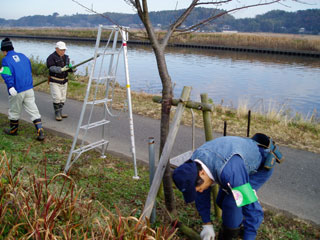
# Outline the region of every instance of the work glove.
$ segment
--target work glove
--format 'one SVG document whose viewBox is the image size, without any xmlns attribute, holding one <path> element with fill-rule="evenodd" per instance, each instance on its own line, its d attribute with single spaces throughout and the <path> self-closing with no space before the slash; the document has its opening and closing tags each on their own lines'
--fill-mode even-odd
<svg viewBox="0 0 320 240">
<path fill-rule="evenodd" d="M 77 72 L 75 71 L 78 69 L 74 68 L 76 69 L 71 68 L 70 67 L 67 71 L 71 73 Z"/>
<path fill-rule="evenodd" d="M 17 92 L 15 88 L 13 87 L 12 86 L 9 90 L 10 95 L 12 96 L 16 96 L 17 94 Z"/>
<path fill-rule="evenodd" d="M 68 66 L 63 66 L 65 67 L 61 68 L 61 71 L 64 72 L 70 69 L 69 68 Z"/>
<path fill-rule="evenodd" d="M 203 229 L 200 234 L 201 239 L 204 240 L 214 240 L 215 238 L 215 234 L 214 229 L 212 224 L 208 224 L 210 225 L 203 225 Z"/>
</svg>

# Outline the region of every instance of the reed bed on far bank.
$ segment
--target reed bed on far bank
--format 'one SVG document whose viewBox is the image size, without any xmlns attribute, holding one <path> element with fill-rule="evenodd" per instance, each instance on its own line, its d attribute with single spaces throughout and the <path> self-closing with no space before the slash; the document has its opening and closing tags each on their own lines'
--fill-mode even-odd
<svg viewBox="0 0 320 240">
<path fill-rule="evenodd" d="M 21 28 L 17 27 L 18 28 L 0 28 L 0 33 L 3 34 L 23 35 L 34 36 L 46 36 L 50 37 L 51 36 L 55 37 L 59 36 L 68 37 L 91 38 L 96 38 L 97 34 L 97 28 L 73 28 L 75 29 L 67 28 L 44 28 L 46 27 L 33 28 L 29 27 L 25 28 Z"/>
<path fill-rule="evenodd" d="M 201 33 L 196 32 L 190 33 L 176 34 L 171 38 L 170 43 L 182 43 L 189 44 L 208 45 L 221 46 L 240 47 L 264 49 L 299 51 L 311 51 L 320 52 L 320 36 L 312 35 L 277 34 L 269 33 Z M 75 29 L 67 28 L 0 28 L 0 33 L 2 34 L 23 35 L 55 37 L 59 36 L 63 37 L 80 38 L 90 38 L 95 39 L 97 34 L 97 28 L 73 28 Z M 145 31 L 130 29 L 129 34 L 129 40 L 148 41 Z M 158 38 L 163 38 L 165 33 L 162 31 L 157 31 Z M 105 38 L 108 34 L 106 32 Z"/>
<path fill-rule="evenodd" d="M 284 50 L 311 51 L 320 51 L 320 36 L 304 35 L 283 34 L 263 33 L 193 33 L 191 34 L 185 34 L 177 35 L 170 41 L 192 44 L 215 45 L 223 46 L 227 46 L 253 48 L 263 49 Z"/>
</svg>

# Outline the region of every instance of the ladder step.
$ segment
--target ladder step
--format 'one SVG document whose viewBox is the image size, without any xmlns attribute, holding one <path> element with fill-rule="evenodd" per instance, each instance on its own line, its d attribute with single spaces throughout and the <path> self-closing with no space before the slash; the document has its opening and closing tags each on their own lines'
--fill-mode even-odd
<svg viewBox="0 0 320 240">
<path fill-rule="evenodd" d="M 79 128 L 84 129 L 89 129 L 100 126 L 106 124 L 110 122 L 109 120 L 102 120 L 100 121 L 95 122 L 85 125 L 84 125 Z"/>
<path fill-rule="evenodd" d="M 102 145 L 110 143 L 109 142 L 109 141 L 102 139 L 98 141 L 81 147 L 73 151 L 72 150 L 72 154 L 82 154 L 82 153 L 98 147 Z"/>
<path fill-rule="evenodd" d="M 104 80 L 108 79 L 113 80 L 115 79 L 115 76 L 108 75 L 110 76 L 100 77 L 94 77 L 91 79 L 96 80 Z"/>
<path fill-rule="evenodd" d="M 106 52 L 101 52 L 97 53 L 100 55 L 98 56 L 105 55 L 114 55 L 119 53 L 121 51 L 108 51 Z"/>
<path fill-rule="evenodd" d="M 98 104 L 103 103 L 112 102 L 112 99 L 104 98 L 105 99 L 96 100 L 87 102 L 87 104 Z"/>
</svg>

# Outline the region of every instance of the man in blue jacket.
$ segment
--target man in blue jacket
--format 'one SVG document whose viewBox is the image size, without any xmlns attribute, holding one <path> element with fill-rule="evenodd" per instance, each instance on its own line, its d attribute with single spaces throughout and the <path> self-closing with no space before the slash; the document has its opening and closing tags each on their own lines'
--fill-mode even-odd
<svg viewBox="0 0 320 240">
<path fill-rule="evenodd" d="M 215 234 L 210 216 L 210 208 L 211 204 L 210 199 L 211 185 L 218 183 L 220 188 L 216 201 L 218 205 L 222 210 L 222 217 L 223 225 L 218 237 L 219 240 L 225 239 L 237 239 L 241 234 L 244 240 L 251 240 L 256 238 L 257 231 L 263 219 L 263 210 L 257 198 L 256 191 L 269 179 L 272 174 L 274 164 L 281 161 L 282 156 L 271 138 L 263 134 L 256 134 L 252 139 L 232 136 L 221 137 L 205 143 L 197 149 L 195 151 L 189 160 L 174 170 L 173 179 L 177 187 L 183 194 L 186 204 L 195 201 L 197 209 L 203 221 L 203 229 L 200 235 L 203 240 L 215 239 Z"/>
<path fill-rule="evenodd" d="M 9 135 L 17 135 L 18 132 L 19 120 L 21 113 L 23 107 L 27 113 L 31 116 L 31 121 L 33 121 L 37 131 L 37 140 L 41 141 L 44 140 L 44 132 L 41 121 L 41 117 L 35 102 L 33 87 L 33 81 L 30 61 L 24 54 L 15 52 L 12 43 L 9 38 L 5 38 L 1 43 L 1 50 L 5 56 L 2 60 L 2 68 L 0 69 L 0 73 L 6 84 L 9 96 L 9 108 L 8 117 L 10 121 L 10 128 L 3 131 Z"/>
</svg>

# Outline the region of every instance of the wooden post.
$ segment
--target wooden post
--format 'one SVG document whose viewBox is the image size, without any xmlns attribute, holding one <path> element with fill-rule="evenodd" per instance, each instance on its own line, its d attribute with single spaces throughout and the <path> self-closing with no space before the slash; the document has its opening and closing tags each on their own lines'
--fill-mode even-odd
<svg viewBox="0 0 320 240">
<path fill-rule="evenodd" d="M 203 110 L 203 117 L 204 125 L 205 135 L 206 141 L 209 141 L 213 139 L 212 129 L 211 118 L 210 112 Z M 208 103 L 208 97 L 207 93 L 203 93 L 205 94 L 201 94 L 201 103 L 206 104 Z"/>
<path fill-rule="evenodd" d="M 203 118 L 205 131 L 205 135 L 206 141 L 209 141 L 213 139 L 212 128 L 211 115 L 209 111 L 204 111 L 203 109 Z M 221 219 L 222 214 L 221 210 L 216 203 L 216 199 L 218 194 L 219 188 L 218 184 L 215 184 L 213 187 L 213 191 L 214 205 L 216 217 L 219 219 Z M 208 95 L 206 92 L 205 94 L 201 94 L 201 103 L 206 104 L 208 103 Z"/>
<path fill-rule="evenodd" d="M 249 110 L 248 113 L 248 118 L 247 133 L 247 137 L 251 136 L 250 135 L 250 128 L 251 114 L 251 110 Z"/>
<path fill-rule="evenodd" d="M 151 185 L 154 178 L 155 168 L 155 152 L 154 148 L 155 144 L 155 141 L 153 137 L 149 137 L 149 142 L 148 146 L 149 152 L 149 184 Z M 156 204 L 154 204 L 151 215 L 150 220 L 150 221 L 152 224 L 155 223 L 156 217 Z"/>
<path fill-rule="evenodd" d="M 159 162 L 152 184 L 147 197 L 143 212 L 142 213 L 141 219 L 145 220 L 150 217 L 160 185 L 161 184 L 165 169 L 168 162 L 178 130 L 181 120 L 183 112 L 185 108 L 186 101 L 189 99 L 191 91 L 191 87 L 186 87 L 186 85 L 183 89 L 179 103 L 174 117 L 173 122 L 168 135 L 167 140 L 164 146 Z"/>
<path fill-rule="evenodd" d="M 205 111 L 211 111 L 212 113 L 214 105 L 206 103 L 202 103 L 190 101 L 186 101 L 186 107 L 189 108 Z M 162 100 L 161 96 L 154 96 L 153 95 L 152 100 L 157 103 L 161 103 L 162 101 Z M 181 99 L 172 99 L 172 104 L 173 106 L 177 106 L 179 104 L 180 100 Z"/>
</svg>

